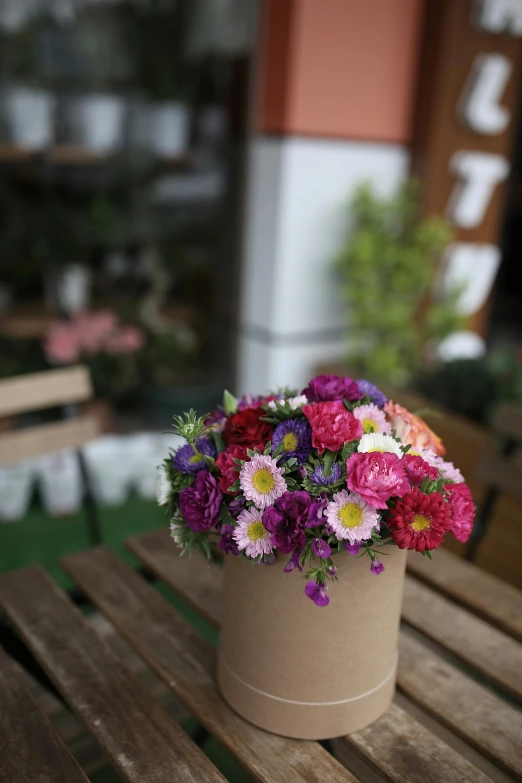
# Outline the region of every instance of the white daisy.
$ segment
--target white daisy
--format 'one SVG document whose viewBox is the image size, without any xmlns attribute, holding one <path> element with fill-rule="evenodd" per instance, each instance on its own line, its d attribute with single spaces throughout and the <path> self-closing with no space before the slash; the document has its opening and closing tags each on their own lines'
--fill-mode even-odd
<svg viewBox="0 0 522 783">
<path fill-rule="evenodd" d="M 342 490 L 334 495 L 333 501 L 329 503 L 326 509 L 326 517 L 329 525 L 338 540 L 349 539 L 351 543 L 362 541 L 370 537 L 373 530 L 379 527 L 380 523 L 379 515 L 376 509 L 365 501 L 358 493 Z"/>
<path fill-rule="evenodd" d="M 171 494 L 171 486 L 164 465 L 160 465 L 157 470 L 156 479 L 156 497 L 158 505 L 163 506 L 169 502 Z"/>
<path fill-rule="evenodd" d="M 239 551 L 244 551 L 247 556 L 254 558 L 260 555 L 271 553 L 273 548 L 270 538 L 270 534 L 266 529 L 262 521 L 262 512 L 252 507 L 250 510 L 244 510 L 238 515 L 237 524 L 234 528 L 232 535 L 238 545 Z"/>
<path fill-rule="evenodd" d="M 300 395 L 295 397 L 289 398 L 285 400 L 272 400 L 268 402 L 268 407 L 272 410 L 276 411 L 277 409 L 276 402 L 280 403 L 281 405 L 288 404 L 292 410 L 296 410 L 306 404 L 307 404 L 308 400 L 305 395 Z"/>
<path fill-rule="evenodd" d="M 395 454 L 400 458 L 402 458 L 403 454 L 399 444 L 394 438 L 389 435 L 373 432 L 375 433 L 364 434 L 361 438 L 358 448 L 358 452 L 374 452 L 391 453 Z"/>
</svg>

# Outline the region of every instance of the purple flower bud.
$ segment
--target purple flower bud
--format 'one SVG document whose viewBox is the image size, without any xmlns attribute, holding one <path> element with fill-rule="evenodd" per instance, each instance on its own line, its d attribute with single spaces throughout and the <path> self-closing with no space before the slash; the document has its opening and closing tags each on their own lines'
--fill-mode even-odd
<svg viewBox="0 0 522 783">
<path fill-rule="evenodd" d="M 376 558 L 372 558 L 372 560 L 370 568 L 371 572 L 377 575 L 381 573 L 385 570 L 384 566 L 382 562 Z"/>
<path fill-rule="evenodd" d="M 232 535 L 234 528 L 232 524 L 223 524 L 220 531 L 221 537 L 219 543 L 219 548 L 226 554 L 239 555 L 238 545 Z"/>
<path fill-rule="evenodd" d="M 359 554 L 360 548 L 360 543 L 356 542 L 352 543 L 348 541 L 345 541 L 344 546 L 345 549 L 349 554 L 353 556 L 357 556 Z"/>
<path fill-rule="evenodd" d="M 296 568 L 301 572 L 303 567 L 299 563 L 299 553 L 296 551 L 294 551 L 291 556 L 291 557 L 287 563 L 284 568 L 284 572 L 288 573 L 292 571 Z"/>
<path fill-rule="evenodd" d="M 327 542 L 319 538 L 315 538 L 312 543 L 312 551 L 316 557 L 326 558 L 330 557 L 332 552 L 331 548 Z"/>
<path fill-rule="evenodd" d="M 300 465 L 298 469 L 298 475 L 303 479 L 307 478 L 307 474 L 308 475 L 306 467 L 304 465 Z"/>
<path fill-rule="evenodd" d="M 236 519 L 244 508 L 246 503 L 245 498 L 241 496 L 237 496 L 230 501 L 227 505 L 228 510 L 233 519 Z"/>
<path fill-rule="evenodd" d="M 330 600 L 328 596 L 328 587 L 325 585 L 311 580 L 306 583 L 305 590 L 305 594 L 318 606 L 325 606 L 329 604 Z"/>
<path fill-rule="evenodd" d="M 328 576 L 332 578 L 336 576 L 338 570 L 336 566 L 332 565 L 333 566 L 329 566 L 327 570 Z"/>
</svg>

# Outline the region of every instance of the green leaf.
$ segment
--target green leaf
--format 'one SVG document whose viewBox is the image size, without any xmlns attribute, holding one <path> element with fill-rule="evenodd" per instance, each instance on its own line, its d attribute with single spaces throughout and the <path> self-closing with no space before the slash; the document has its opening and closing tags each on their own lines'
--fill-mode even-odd
<svg viewBox="0 0 522 783">
<path fill-rule="evenodd" d="M 236 525 L 236 523 L 229 513 L 228 509 L 224 503 L 222 503 L 219 514 L 219 518 L 222 523 Z"/>
<path fill-rule="evenodd" d="M 218 454 L 222 453 L 225 450 L 226 446 L 223 440 L 221 433 L 212 430 L 212 437 L 214 441 L 216 448 Z"/>
<path fill-rule="evenodd" d="M 237 411 L 237 401 L 235 397 L 227 390 L 225 390 L 223 396 L 223 408 L 226 414 L 229 415 L 235 414 Z"/>
<path fill-rule="evenodd" d="M 329 477 L 332 466 L 338 452 L 325 451 L 324 460 L 323 477 Z"/>
</svg>

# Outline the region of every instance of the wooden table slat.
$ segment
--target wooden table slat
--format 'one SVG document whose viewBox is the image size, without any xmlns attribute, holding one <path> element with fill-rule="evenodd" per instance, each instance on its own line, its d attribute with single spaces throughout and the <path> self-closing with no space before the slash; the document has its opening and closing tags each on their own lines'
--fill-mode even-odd
<svg viewBox="0 0 522 783">
<path fill-rule="evenodd" d="M 72 708 L 102 746 L 123 779 L 132 783 L 142 783 L 146 780 L 156 783 L 197 783 L 223 781 L 223 777 L 200 750 L 114 655 L 108 646 L 88 627 L 81 614 L 41 568 L 34 566 L 0 575 L 0 603 L 38 660 Z"/>
<path fill-rule="evenodd" d="M 408 571 L 424 583 L 458 603 L 516 639 L 522 642 L 522 592 L 516 588 L 446 550 L 440 548 L 433 556 L 431 561 L 413 552 L 408 556 Z"/>
<path fill-rule="evenodd" d="M 221 603 L 222 571 L 216 566 L 209 568 L 203 557 L 192 558 L 192 570 L 190 583 L 186 579 L 183 572 L 178 571 L 179 557 L 172 556 L 168 549 L 168 531 L 158 530 L 128 539 L 127 544 L 132 552 L 167 584 L 185 598 L 189 589 L 192 594 L 192 604 L 198 609 L 203 608 L 198 605 L 200 599 L 197 587 L 200 581 L 200 574 L 206 571 L 206 584 L 212 583 L 213 600 L 211 611 L 207 604 L 206 613 L 214 626 L 219 627 L 221 614 Z M 464 761 L 464 770 L 462 780 L 485 780 L 473 766 Z M 452 697 L 446 690 L 447 704 L 442 697 L 441 716 L 448 713 Z M 455 764 L 460 775 L 459 758 L 457 753 L 455 758 L 451 757 L 448 768 Z M 366 730 L 364 742 L 369 744 L 373 726 Z M 468 681 L 467 677 L 453 669 L 455 677 L 461 677 L 464 682 Z M 428 779 L 452 781 L 459 778 L 441 777 Z M 423 673 L 423 658 L 419 661 L 421 685 Z M 393 743 L 397 740 L 390 737 L 389 753 L 393 754 Z M 417 736 L 426 737 L 426 736 L 420 728 L 416 730 Z M 401 719 L 403 723 L 413 719 L 408 716 Z M 453 753 L 443 742 L 444 751 Z M 424 748 L 420 744 L 417 751 L 422 754 Z M 411 750 L 407 738 L 406 741 L 409 753 Z M 427 731 L 427 735 L 431 740 L 432 734 Z M 411 781 L 416 781 L 420 778 L 412 777 Z M 372 755 L 368 744 L 368 755 Z M 407 776 L 399 779 L 410 780 Z M 399 685 L 401 668 L 399 666 Z M 429 672 L 428 664 L 425 671 Z M 473 685 L 473 680 L 468 682 Z M 371 758 L 366 759 L 371 763 Z"/>
<path fill-rule="evenodd" d="M 0 783 L 27 783 L 31 781 L 51 781 L 55 783 L 89 783 L 87 778 L 49 721 L 27 689 L 23 673 L 10 658 L 0 648 L 0 749 Z"/>
<path fill-rule="evenodd" d="M 515 698 L 522 699 L 522 645 L 450 601 L 439 595 L 412 577 L 406 577 L 405 584 L 402 617 L 409 624 L 446 649 Z"/>
<path fill-rule="evenodd" d="M 356 779 L 317 743 L 288 739 L 267 733 L 246 722 L 225 703 L 218 690 L 215 675 L 216 651 L 160 596 L 158 592 L 106 547 L 98 548 L 69 556 L 61 561 L 63 568 L 127 639 L 137 651 L 174 691 L 179 699 L 234 756 L 255 779 L 267 783 L 356 783 Z M 198 589 L 200 571 L 197 567 L 185 587 L 187 592 Z M 198 559 L 192 558 L 193 567 Z"/>
<path fill-rule="evenodd" d="M 522 781 L 522 714 L 484 687 L 465 675 L 413 637 L 404 632 L 400 635 L 399 652 L 398 688 L 425 711 L 490 760 L 498 767 L 517 779 Z"/>
<path fill-rule="evenodd" d="M 392 704 L 385 714 L 369 726 L 342 739 L 358 755 L 362 758 L 388 783 L 443 783 L 486 783 L 491 780 L 474 766 L 397 705 Z"/>
</svg>

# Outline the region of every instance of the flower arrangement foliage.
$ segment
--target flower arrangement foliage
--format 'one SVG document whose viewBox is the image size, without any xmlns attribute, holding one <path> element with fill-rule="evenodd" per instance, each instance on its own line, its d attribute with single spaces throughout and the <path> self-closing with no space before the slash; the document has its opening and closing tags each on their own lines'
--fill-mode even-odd
<svg viewBox="0 0 522 783">
<path fill-rule="evenodd" d="M 297 568 L 306 578 L 305 594 L 320 607 L 329 604 L 328 583 L 338 579 L 337 554 L 344 551 L 355 557 L 367 557 L 373 574 L 382 573 L 390 546 L 416 550 L 429 557 L 450 531 L 462 543 L 470 536 L 475 511 L 472 496 L 458 468 L 444 460 L 444 445 L 422 419 L 390 400 L 371 382 L 324 374 L 313 379 L 304 390 L 237 399 L 225 391 L 223 406 L 206 416 L 198 417 L 193 410 L 174 420 L 174 430 L 188 442 L 166 458 L 158 473 L 157 498 L 171 518 L 171 536 L 184 553 L 199 549 L 210 558 L 212 541 L 224 552 L 267 567 L 283 559 L 286 573 Z"/>
<path fill-rule="evenodd" d="M 49 328 L 44 341 L 44 350 L 47 361 L 54 366 L 72 364 L 80 361 L 89 367 L 96 393 L 103 397 L 120 400 L 139 386 L 142 375 L 142 365 L 146 340 L 144 332 L 138 327 L 120 324 L 117 315 L 109 310 L 88 313 L 83 313 L 68 321 L 57 321 Z"/>
<path fill-rule="evenodd" d="M 457 288 L 442 300 L 433 301 L 431 295 L 441 254 L 451 240 L 449 225 L 439 218 L 422 218 L 417 182 L 409 181 L 390 199 L 379 198 L 368 185 L 360 186 L 350 205 L 350 228 L 345 244 L 338 254 L 336 265 L 341 278 L 344 297 L 347 304 L 349 364 L 363 375 L 370 371 L 374 378 L 396 386 L 403 385 L 424 362 L 427 344 L 439 342 L 450 333 L 462 327 L 462 318 L 458 315 L 457 302 L 462 290 Z"/>
</svg>

